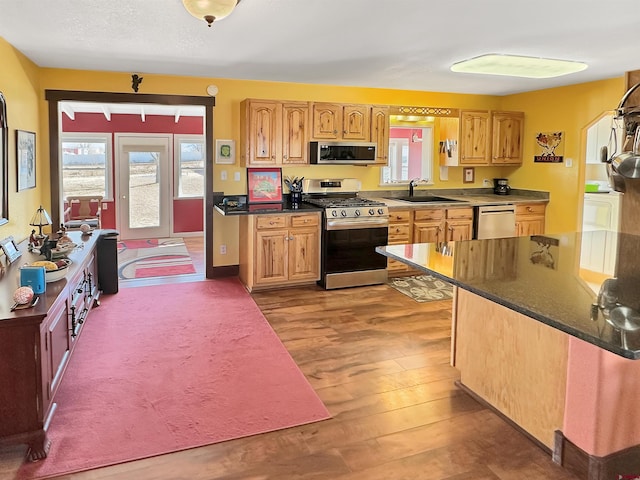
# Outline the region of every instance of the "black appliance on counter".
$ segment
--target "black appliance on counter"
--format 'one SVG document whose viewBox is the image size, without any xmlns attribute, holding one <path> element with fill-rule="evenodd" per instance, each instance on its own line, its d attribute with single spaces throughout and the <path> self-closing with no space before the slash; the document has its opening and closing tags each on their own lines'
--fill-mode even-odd
<svg viewBox="0 0 640 480">
<path fill-rule="evenodd" d="M 508 184 L 508 179 L 504 178 L 494 178 L 494 193 L 498 195 L 508 195 L 510 192 L 511 188 Z"/>
<path fill-rule="evenodd" d="M 359 197 L 360 183 L 358 179 L 304 179 L 304 201 L 323 208 L 323 215 L 321 241 L 321 277 L 318 283 L 327 289 L 369 285 L 385 283 L 388 278 L 386 267 L 387 259 L 375 251 L 375 247 L 387 245 L 389 216 L 388 207 L 383 203 Z"/>
</svg>

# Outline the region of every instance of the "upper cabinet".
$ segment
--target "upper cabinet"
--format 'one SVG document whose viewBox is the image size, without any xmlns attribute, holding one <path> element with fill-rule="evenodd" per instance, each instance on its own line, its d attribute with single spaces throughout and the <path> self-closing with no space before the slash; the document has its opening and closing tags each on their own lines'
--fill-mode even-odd
<svg viewBox="0 0 640 480">
<path fill-rule="evenodd" d="M 488 165 L 490 162 L 490 115 L 488 111 L 461 111 L 460 118 L 459 160 L 460 165 Z"/>
<path fill-rule="evenodd" d="M 389 145 L 389 129 L 390 125 L 389 108 L 386 106 L 373 106 L 371 109 L 371 141 L 376 143 L 376 165 L 388 165 Z"/>
<path fill-rule="evenodd" d="M 309 118 L 308 102 L 286 102 L 248 99 L 241 102 L 240 119 L 241 134 L 240 141 L 241 166 L 272 166 L 304 164 L 308 164 Z"/>
<path fill-rule="evenodd" d="M 313 129 L 312 134 L 312 140 L 340 140 L 371 141 L 371 105 L 365 105 L 337 104 L 329 103 L 311 103 Z"/>
<path fill-rule="evenodd" d="M 493 140 L 491 158 L 491 163 L 498 165 L 513 165 L 522 163 L 522 144 L 524 132 L 524 113 L 520 112 L 492 112 L 492 138 Z"/>
<path fill-rule="evenodd" d="M 464 165 L 482 166 L 487 165 L 520 165 L 522 161 L 522 146 L 524 126 L 524 114 L 520 112 L 514 112 L 474 110 L 464 110 L 460 112 L 459 129 L 459 136 L 457 146 L 452 138 L 445 138 L 441 135 L 441 158 L 445 159 L 441 163 L 449 166 Z M 452 155 L 451 144 L 459 148 L 458 156 Z M 451 132 L 445 129 L 446 135 L 451 136 Z"/>
</svg>

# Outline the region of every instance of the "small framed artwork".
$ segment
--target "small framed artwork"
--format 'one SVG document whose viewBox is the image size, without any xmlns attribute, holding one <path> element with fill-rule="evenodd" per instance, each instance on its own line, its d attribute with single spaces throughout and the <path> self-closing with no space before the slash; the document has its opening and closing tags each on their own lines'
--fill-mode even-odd
<svg viewBox="0 0 640 480">
<path fill-rule="evenodd" d="M 34 188 L 36 187 L 36 146 L 35 141 L 36 137 L 34 132 L 16 130 L 17 184 L 17 191 Z"/>
<path fill-rule="evenodd" d="M 247 175 L 248 203 L 280 203 L 283 201 L 282 190 L 282 174 L 280 168 L 247 168 Z"/>
<path fill-rule="evenodd" d="M 475 179 L 475 172 L 473 167 L 465 167 L 463 170 L 463 183 L 473 183 Z"/>
<path fill-rule="evenodd" d="M 216 153 L 215 162 L 218 164 L 235 164 L 235 140 L 225 140 L 217 139 L 216 142 Z"/>
<path fill-rule="evenodd" d="M 11 263 L 21 256 L 21 253 L 14 241 L 13 237 L 8 237 L 0 241 L 0 246 L 7 259 L 7 264 Z"/>
</svg>

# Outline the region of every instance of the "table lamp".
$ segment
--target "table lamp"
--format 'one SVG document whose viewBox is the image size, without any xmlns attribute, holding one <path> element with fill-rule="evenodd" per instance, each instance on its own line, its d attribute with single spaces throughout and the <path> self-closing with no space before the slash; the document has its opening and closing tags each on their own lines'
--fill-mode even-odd
<svg viewBox="0 0 640 480">
<path fill-rule="evenodd" d="M 40 206 L 35 213 L 30 221 L 29 225 L 39 228 L 39 232 L 36 238 L 40 241 L 46 237 L 42 234 L 42 226 L 52 225 L 52 221 L 47 211 L 41 206 Z"/>
</svg>

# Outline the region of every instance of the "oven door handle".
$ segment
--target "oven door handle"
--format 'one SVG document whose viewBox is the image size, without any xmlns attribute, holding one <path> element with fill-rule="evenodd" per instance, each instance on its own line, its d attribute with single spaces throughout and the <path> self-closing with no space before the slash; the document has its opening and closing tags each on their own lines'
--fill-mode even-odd
<svg viewBox="0 0 640 480">
<path fill-rule="evenodd" d="M 351 230 L 358 229 L 388 227 L 388 218 L 359 218 L 354 220 L 342 219 L 335 220 L 329 219 L 326 220 L 326 230 Z"/>
</svg>

